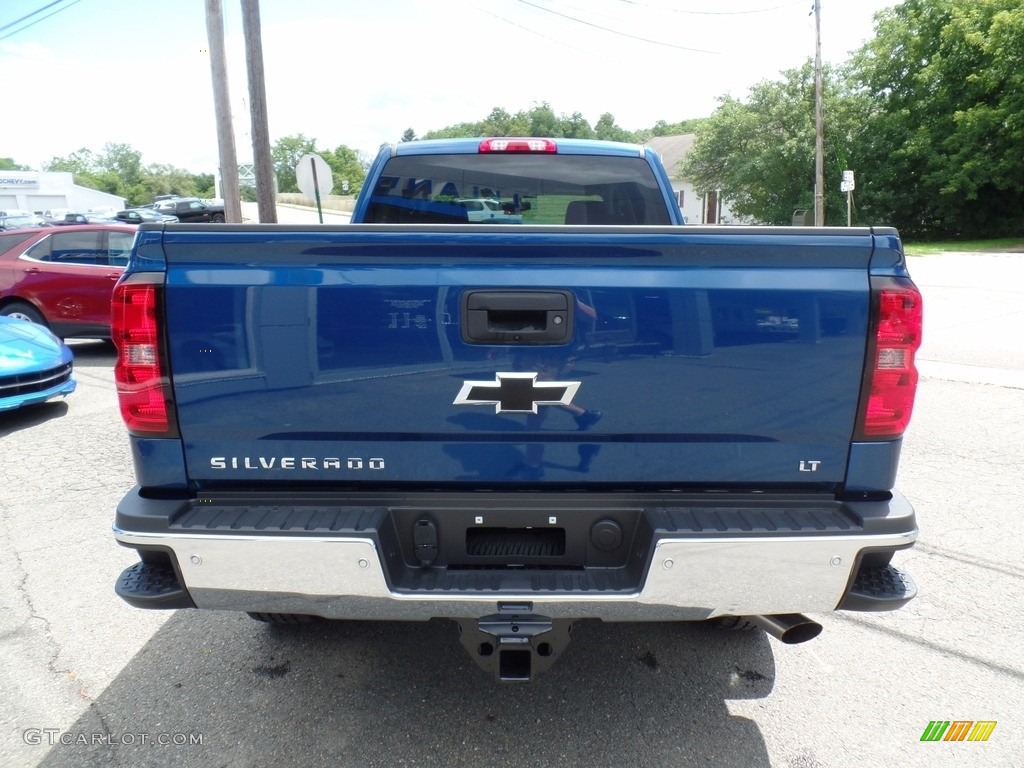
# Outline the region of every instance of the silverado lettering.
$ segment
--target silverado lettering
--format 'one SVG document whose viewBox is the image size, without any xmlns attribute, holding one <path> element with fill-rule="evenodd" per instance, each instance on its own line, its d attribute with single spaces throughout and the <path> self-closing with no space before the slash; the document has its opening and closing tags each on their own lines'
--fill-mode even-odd
<svg viewBox="0 0 1024 768">
<path fill-rule="evenodd" d="M 563 656 L 574 621 L 709 621 L 729 627 L 759 627 L 787 644 L 813 639 L 835 611 L 895 611 L 916 596 L 916 585 L 892 560 L 917 541 L 915 510 L 893 486 L 918 381 L 913 359 L 921 338 L 922 300 L 908 273 L 897 231 L 884 227 L 843 228 L 684 226 L 676 196 L 657 154 L 643 146 L 571 139 L 505 138 L 415 141 L 381 149 L 346 226 L 142 224 L 114 295 L 112 335 L 118 348 L 118 395 L 134 456 L 136 484 L 118 504 L 113 534 L 140 557 L 117 581 L 117 593 L 134 607 L 238 610 L 266 622 L 297 623 L 320 619 L 453 620 L 473 661 L 501 681 L 529 681 Z"/>
<path fill-rule="evenodd" d="M 277 467 L 281 469 L 321 470 L 342 469 L 359 470 L 365 467 L 372 470 L 381 470 L 385 468 L 384 458 L 371 458 L 365 462 L 362 458 L 342 458 L 284 457 L 247 457 L 210 457 L 210 468 L 214 470 L 239 469 L 261 469 L 268 470 Z"/>
</svg>

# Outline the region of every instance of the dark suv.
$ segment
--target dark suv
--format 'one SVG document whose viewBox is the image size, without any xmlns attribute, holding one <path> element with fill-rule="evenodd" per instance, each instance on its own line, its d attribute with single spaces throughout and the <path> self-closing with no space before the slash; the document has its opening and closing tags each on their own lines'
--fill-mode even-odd
<svg viewBox="0 0 1024 768">
<path fill-rule="evenodd" d="M 225 206 L 204 202 L 196 198 L 173 197 L 173 198 L 157 200 L 151 207 L 161 213 L 175 216 L 182 222 L 208 222 L 221 223 L 225 221 Z"/>
</svg>

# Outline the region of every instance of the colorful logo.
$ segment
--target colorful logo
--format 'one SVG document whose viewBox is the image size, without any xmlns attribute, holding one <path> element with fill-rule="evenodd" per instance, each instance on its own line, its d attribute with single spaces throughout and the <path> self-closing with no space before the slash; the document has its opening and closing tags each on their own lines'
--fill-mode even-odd
<svg viewBox="0 0 1024 768">
<path fill-rule="evenodd" d="M 930 721 L 919 740 L 933 742 L 940 741 L 987 741 L 997 724 L 997 721 Z"/>
</svg>

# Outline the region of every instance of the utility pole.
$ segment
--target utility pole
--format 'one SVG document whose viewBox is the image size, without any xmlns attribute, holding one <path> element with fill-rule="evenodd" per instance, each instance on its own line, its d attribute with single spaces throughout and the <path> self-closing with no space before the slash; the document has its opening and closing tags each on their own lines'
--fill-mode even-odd
<svg viewBox="0 0 1024 768">
<path fill-rule="evenodd" d="M 816 227 L 824 226 L 823 130 L 823 96 L 822 73 L 820 8 L 820 0 L 814 0 L 814 6 L 816 37 L 815 76 L 815 158 L 814 223 Z"/>
<path fill-rule="evenodd" d="M 259 219 L 260 223 L 277 223 L 274 177 L 271 157 L 261 36 L 259 0 L 241 0 L 243 20 L 243 29 L 245 40 L 253 152 Z"/>
<path fill-rule="evenodd" d="M 206 0 L 206 20 L 208 35 L 219 153 L 221 191 L 225 204 L 225 218 L 227 223 L 238 223 L 242 222 L 238 178 L 238 165 L 231 117 L 224 36 L 223 14 L 221 0 Z"/>
</svg>

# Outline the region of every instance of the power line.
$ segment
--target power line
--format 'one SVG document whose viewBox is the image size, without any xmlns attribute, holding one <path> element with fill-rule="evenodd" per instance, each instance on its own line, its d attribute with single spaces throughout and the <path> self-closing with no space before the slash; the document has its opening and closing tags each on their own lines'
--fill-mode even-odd
<svg viewBox="0 0 1024 768">
<path fill-rule="evenodd" d="M 66 10 L 82 0 L 72 0 L 69 4 L 52 12 L 33 22 L 0 37 L 0 41 L 4 40 L 20 32 L 24 31 L 54 15 Z M 64 0 L 57 0 L 32 12 L 23 17 L 0 28 L 0 32 L 8 29 L 38 14 L 63 1 Z"/>
<path fill-rule="evenodd" d="M 482 8 L 475 9 L 480 11 L 508 24 L 558 44 L 588 55 L 596 55 L 592 52 L 581 49 L 557 39 L 544 34 L 487 10 Z"/>
<path fill-rule="evenodd" d="M 56 0 L 34 11 L 19 19 L 0 27 L 0 33 L 16 25 L 49 8 L 62 2 L 64 0 Z"/>
<path fill-rule="evenodd" d="M 807 0 L 797 0 L 786 4 L 757 9 L 732 11 L 701 11 L 687 10 L 675 8 L 668 8 L 661 6 L 657 6 L 632 0 L 620 0 L 618 1 L 630 5 L 688 15 L 719 16 L 724 16 L 747 15 L 770 12 L 804 4 Z"/>
<path fill-rule="evenodd" d="M 686 51 L 703 53 L 715 55 L 723 55 L 719 52 L 677 45 L 673 44 L 641 37 L 633 35 L 596 24 L 538 5 L 527 0 L 519 0 L 520 3 L 551 13 L 575 22 L 617 35 L 637 40 L 643 42 Z"/>
</svg>

